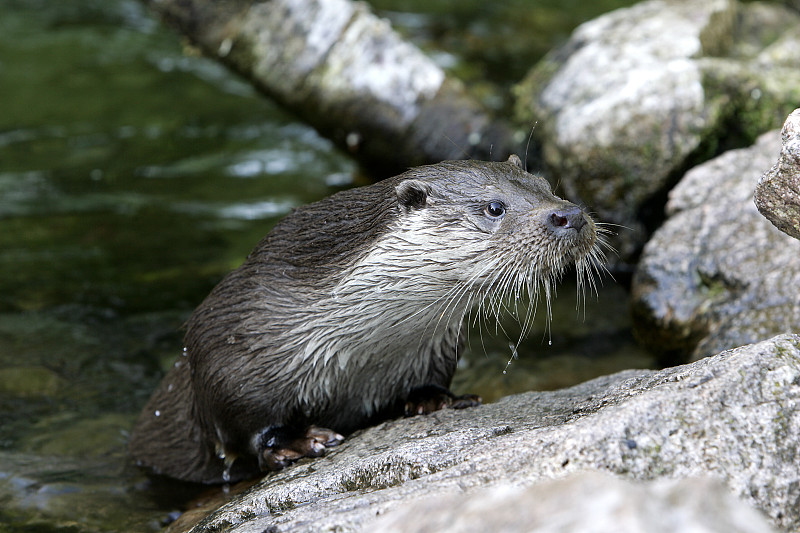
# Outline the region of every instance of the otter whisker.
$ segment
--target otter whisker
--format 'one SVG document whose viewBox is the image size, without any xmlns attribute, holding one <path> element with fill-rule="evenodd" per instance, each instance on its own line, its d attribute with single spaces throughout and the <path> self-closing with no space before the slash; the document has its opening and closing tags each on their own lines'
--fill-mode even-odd
<svg viewBox="0 0 800 533">
<path fill-rule="evenodd" d="M 442 322 L 446 324 L 451 324 L 454 318 L 454 314 L 459 307 L 462 307 L 461 316 L 457 318 L 460 322 L 472 306 L 472 299 L 476 296 L 472 293 L 471 288 L 477 279 L 481 278 L 492 265 L 489 263 L 482 269 L 474 273 L 473 277 L 462 283 L 456 284 L 449 289 L 446 293 L 426 307 L 426 309 L 438 304 L 444 303 L 434 311 L 438 318 L 434 326 L 433 333 L 435 334 Z M 466 305 L 461 304 L 465 299 L 465 295 L 467 301 Z M 447 314 L 447 320 L 444 319 Z M 428 325 L 425 326 L 427 331 Z"/>
</svg>

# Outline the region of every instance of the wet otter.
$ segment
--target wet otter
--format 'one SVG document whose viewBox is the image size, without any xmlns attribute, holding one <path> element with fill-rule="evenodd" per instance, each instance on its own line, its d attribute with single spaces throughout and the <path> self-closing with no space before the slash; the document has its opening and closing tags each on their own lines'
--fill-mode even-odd
<svg viewBox="0 0 800 533">
<path fill-rule="evenodd" d="M 575 205 L 554 196 L 546 180 L 523 171 L 520 159 L 513 155 L 507 162 L 450 161 L 417 168 L 370 186 L 345 191 L 291 212 L 261 241 L 241 266 L 222 280 L 188 320 L 184 352 L 150 399 L 131 436 L 130 451 L 136 462 L 155 473 L 186 480 L 210 483 L 236 480 L 285 466 L 300 457 L 321 455 L 326 447 L 341 443 L 344 434 L 394 415 L 423 413 L 446 406 L 465 407 L 479 403 L 477 396 L 454 397 L 447 389 L 456 367 L 463 316 L 478 302 L 488 313 L 500 313 L 504 297 L 519 298 L 526 290 L 534 299 L 541 289 L 549 299 L 550 283 L 574 262 L 581 281 L 588 277 L 599 256 L 595 223 Z"/>
</svg>

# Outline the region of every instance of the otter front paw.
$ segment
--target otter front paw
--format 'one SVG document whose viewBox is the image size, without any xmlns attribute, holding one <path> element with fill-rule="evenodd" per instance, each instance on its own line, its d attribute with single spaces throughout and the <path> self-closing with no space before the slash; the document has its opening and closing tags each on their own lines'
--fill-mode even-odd
<svg viewBox="0 0 800 533">
<path fill-rule="evenodd" d="M 405 416 L 411 416 L 425 414 L 448 407 L 458 409 L 477 406 L 481 404 L 482 400 L 480 396 L 472 394 L 466 394 L 457 396 L 445 388 L 435 385 L 429 385 L 416 388 L 410 392 L 405 404 Z"/>
<path fill-rule="evenodd" d="M 261 444 L 258 451 L 259 468 L 263 471 L 270 470 L 274 471 L 283 469 L 303 457 L 317 457 L 322 456 L 327 448 L 341 444 L 344 440 L 343 436 L 332 430 L 315 426 L 309 426 L 304 433 L 298 435 L 283 428 L 270 428 L 261 435 Z"/>
</svg>

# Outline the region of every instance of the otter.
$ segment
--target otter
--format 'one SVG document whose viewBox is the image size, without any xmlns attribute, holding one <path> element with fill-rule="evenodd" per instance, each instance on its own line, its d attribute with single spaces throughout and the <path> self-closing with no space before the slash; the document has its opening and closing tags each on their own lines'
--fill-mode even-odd
<svg viewBox="0 0 800 533">
<path fill-rule="evenodd" d="M 129 445 L 134 462 L 155 474 L 201 483 L 232 482 L 284 467 L 302 457 L 315 457 L 343 441 L 343 435 L 391 417 L 426 413 L 443 407 L 464 408 L 481 403 L 476 395 L 455 396 L 448 390 L 461 351 L 463 318 L 476 305 L 485 312 L 499 315 L 507 306 L 507 299 L 527 296 L 535 301 L 542 292 L 549 303 L 551 286 L 569 265 L 575 264 L 580 284 L 592 281 L 601 258 L 596 223 L 576 205 L 554 196 L 546 179 L 527 173 L 518 157 L 512 156 L 506 162 L 450 161 L 419 167 L 369 186 L 343 191 L 315 203 L 295 209 L 274 227 L 240 266 L 218 284 L 187 321 L 184 351 L 147 403 L 134 428 Z"/>
</svg>

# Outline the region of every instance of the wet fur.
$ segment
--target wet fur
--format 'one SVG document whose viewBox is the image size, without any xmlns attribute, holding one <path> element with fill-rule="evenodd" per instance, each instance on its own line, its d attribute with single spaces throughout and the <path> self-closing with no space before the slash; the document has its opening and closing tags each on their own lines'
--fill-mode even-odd
<svg viewBox="0 0 800 533">
<path fill-rule="evenodd" d="M 167 375 L 144 410 L 131 439 L 131 453 L 138 463 L 160 474 L 199 482 L 221 482 L 226 466 L 232 466 L 225 480 L 257 475 L 259 445 L 274 431 L 300 431 L 312 423 L 345 433 L 399 413 L 412 388 L 430 386 L 448 388 L 457 363 L 463 317 L 477 302 L 490 316 L 503 312 L 503 296 L 538 295 L 540 287 L 549 298 L 549 283 L 577 259 L 582 276 L 588 274 L 588 259 L 596 255 L 594 223 L 581 233 L 547 226 L 551 212 L 576 207 L 553 196 L 546 181 L 522 171 L 517 164 L 461 161 L 421 167 L 371 186 L 342 192 L 292 212 L 263 239 L 240 268 L 230 273 L 197 309 L 188 322 L 185 353 Z M 508 205 L 501 223 L 487 219 L 484 211 L 487 201 L 501 199 Z"/>
</svg>

